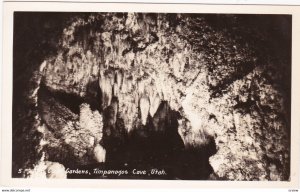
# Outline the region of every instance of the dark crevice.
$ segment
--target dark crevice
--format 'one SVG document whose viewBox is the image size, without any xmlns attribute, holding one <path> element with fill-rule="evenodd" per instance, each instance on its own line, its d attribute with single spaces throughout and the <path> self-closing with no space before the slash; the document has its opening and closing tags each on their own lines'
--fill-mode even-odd
<svg viewBox="0 0 300 192">
<path fill-rule="evenodd" d="M 149 114 L 146 125 L 141 124 L 140 120 L 141 116 L 140 112 L 135 126 L 132 131 L 128 134 L 125 128 L 123 120 L 120 116 L 118 110 L 118 99 L 114 96 L 110 106 L 103 110 L 103 137 L 100 143 L 106 150 L 106 159 L 105 163 L 100 163 L 81 166 L 85 169 L 90 169 L 91 171 L 95 168 L 108 169 L 124 169 L 130 172 L 134 169 L 150 170 L 155 168 L 166 171 L 167 175 L 135 175 L 131 174 L 120 176 L 111 175 L 104 178 L 116 178 L 152 179 L 208 179 L 209 175 L 213 173 L 213 169 L 209 163 L 209 157 L 216 153 L 216 146 L 213 138 L 209 138 L 209 145 L 199 146 L 185 146 L 182 139 L 178 133 L 178 121 L 180 114 L 176 111 L 172 110 L 167 101 L 162 101 L 153 117 L 152 118 Z M 86 178 L 103 178 L 102 176 L 90 175 Z M 69 175 L 70 178 L 76 178 L 76 175 Z"/>
<path fill-rule="evenodd" d="M 100 97 L 101 99 L 101 93 L 98 81 L 94 81 L 87 84 L 87 88 L 86 95 L 82 97 L 74 93 L 67 93 L 64 91 L 56 90 L 52 90 L 43 83 L 40 84 L 39 93 L 39 94 L 43 93 L 43 94 L 53 98 L 62 105 L 66 107 L 72 111 L 73 113 L 78 114 L 80 113 L 80 108 L 79 108 L 82 103 L 86 103 L 89 104 L 91 109 L 100 111 L 101 109 L 101 102 Z"/>
</svg>

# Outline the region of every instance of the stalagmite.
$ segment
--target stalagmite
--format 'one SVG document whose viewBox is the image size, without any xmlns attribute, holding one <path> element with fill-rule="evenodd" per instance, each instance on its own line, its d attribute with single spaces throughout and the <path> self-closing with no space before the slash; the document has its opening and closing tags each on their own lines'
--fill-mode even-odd
<svg viewBox="0 0 300 192">
<path fill-rule="evenodd" d="M 161 101 L 160 97 L 159 97 L 157 93 L 156 96 L 154 96 L 150 104 L 150 115 L 153 117 L 159 106 Z"/>
<path fill-rule="evenodd" d="M 119 95 L 119 89 L 117 84 L 116 83 L 114 84 L 112 90 L 113 88 L 113 94 L 111 95 L 118 97 Z"/>
<path fill-rule="evenodd" d="M 143 96 L 140 100 L 140 109 L 142 121 L 143 125 L 146 125 L 148 114 L 149 114 L 150 102 L 148 97 Z"/>
<path fill-rule="evenodd" d="M 121 89 L 123 77 L 123 72 L 121 70 L 117 70 L 119 71 L 116 71 L 116 82 L 118 86 L 118 89 Z"/>
<path fill-rule="evenodd" d="M 141 95 L 145 93 L 145 82 L 143 81 L 139 81 L 137 82 L 138 86 L 138 91 L 139 95 Z"/>
<path fill-rule="evenodd" d="M 93 151 L 95 159 L 98 161 L 96 162 L 102 163 L 100 162 L 105 162 L 106 152 L 104 148 L 100 145 L 99 144 L 97 145 L 96 146 Z"/>
<path fill-rule="evenodd" d="M 103 95 L 102 98 L 102 104 L 103 108 L 105 108 L 111 104 L 111 102 L 113 94 L 113 84 L 111 78 L 108 77 L 110 76 L 101 76 L 99 79 L 99 84 Z"/>
<path fill-rule="evenodd" d="M 118 107 L 118 102 L 115 97 L 114 99 L 113 97 L 113 99 L 110 106 L 112 107 L 112 111 L 113 115 L 112 113 L 112 119 L 111 119 L 113 123 L 111 124 L 115 124 L 117 119 Z"/>
<path fill-rule="evenodd" d="M 64 166 L 62 164 L 54 162 L 55 163 L 49 163 L 51 164 L 47 167 L 46 172 L 47 174 L 47 178 L 64 179 L 68 178 L 67 177 L 67 173 Z"/>
</svg>

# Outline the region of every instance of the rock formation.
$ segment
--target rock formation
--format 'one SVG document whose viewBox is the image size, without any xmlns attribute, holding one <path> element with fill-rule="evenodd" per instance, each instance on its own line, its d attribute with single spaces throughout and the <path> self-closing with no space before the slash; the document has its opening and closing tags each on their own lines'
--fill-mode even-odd
<svg viewBox="0 0 300 192">
<path fill-rule="evenodd" d="M 280 31 L 275 34 L 283 40 L 275 42 L 274 35 L 270 37 L 268 29 L 281 22 L 288 26 L 290 20 L 277 16 L 265 16 L 266 21 L 273 21 L 273 25 L 264 26 L 264 22 L 252 24 L 248 18 L 260 19 L 258 16 L 181 14 L 124 13 L 92 13 L 74 17 L 63 30 L 57 46 L 57 52 L 44 58 L 39 69 L 33 71 L 30 87 L 26 91 L 28 102 L 33 103 L 32 123 L 26 124 L 36 136 L 35 142 L 36 154 L 45 153 L 42 162 L 58 162 L 50 166 L 67 167 L 89 165 L 97 163 L 110 163 L 114 165 L 142 163 L 168 167 L 172 172 L 171 178 L 188 179 L 262 180 L 289 180 L 290 157 L 289 88 L 282 82 L 288 80 L 289 67 L 281 72 L 282 66 L 290 65 L 290 51 L 280 51 L 274 48 L 284 41 L 287 48 L 290 42 Z M 41 165 L 40 155 L 27 156 L 28 161 L 22 164 L 32 173 L 29 163 Z"/>
</svg>

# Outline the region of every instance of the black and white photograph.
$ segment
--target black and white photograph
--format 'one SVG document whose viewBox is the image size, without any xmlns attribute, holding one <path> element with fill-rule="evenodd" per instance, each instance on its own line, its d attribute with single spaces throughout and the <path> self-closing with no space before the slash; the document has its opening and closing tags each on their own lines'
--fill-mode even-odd
<svg viewBox="0 0 300 192">
<path fill-rule="evenodd" d="M 243 14 L 128 12 L 37 12 L 16 11 L 13 15 L 13 88 L 12 111 L 12 161 L 11 174 L 12 178 L 24 178 L 103 179 L 184 180 L 243 181 L 289 181 L 291 176 L 291 102 L 292 14 Z"/>
</svg>

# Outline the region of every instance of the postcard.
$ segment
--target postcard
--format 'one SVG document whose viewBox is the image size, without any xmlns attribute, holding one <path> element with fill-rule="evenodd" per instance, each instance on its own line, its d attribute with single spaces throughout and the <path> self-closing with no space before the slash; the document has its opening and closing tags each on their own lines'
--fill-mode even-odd
<svg viewBox="0 0 300 192">
<path fill-rule="evenodd" d="M 216 183 L 221 186 L 252 186 L 299 187 L 299 91 L 299 64 L 300 7 L 293 6 L 233 5 L 118 3 L 32 2 L 4 2 L 3 58 L 2 128 L 1 185 L 58 186 L 92 186 L 96 187 L 125 186 L 164 186 L 215 187 Z"/>
</svg>

